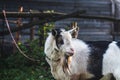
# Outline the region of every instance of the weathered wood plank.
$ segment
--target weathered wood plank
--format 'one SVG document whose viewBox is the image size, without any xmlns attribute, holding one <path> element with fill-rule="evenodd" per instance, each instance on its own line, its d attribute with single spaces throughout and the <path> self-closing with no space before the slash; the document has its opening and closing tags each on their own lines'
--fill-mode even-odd
<svg viewBox="0 0 120 80">
<path fill-rule="evenodd" d="M 104 35 L 106 36 L 99 35 L 93 36 L 95 35 L 87 36 L 82 35 L 84 36 L 79 35 L 78 38 L 79 39 L 87 41 L 112 41 L 113 39 L 111 35 Z"/>
<path fill-rule="evenodd" d="M 49 2 L 60 2 L 69 3 L 82 2 L 104 2 L 102 3 L 111 2 L 108 0 L 34 0 L 32 1 L 42 2 L 40 1 Z"/>
<path fill-rule="evenodd" d="M 99 31 L 101 30 L 95 30 L 97 29 L 93 30 L 83 30 L 79 31 L 79 35 L 84 35 L 88 36 L 93 35 L 99 35 L 97 36 L 102 35 L 110 35 L 110 32 L 106 32 L 103 30 Z"/>
<path fill-rule="evenodd" d="M 97 22 L 87 22 L 89 23 L 85 22 L 78 22 L 78 27 L 79 25 L 80 29 L 92 29 L 96 28 L 100 29 L 104 28 L 105 29 L 110 29 L 110 25 L 112 25 L 112 23 L 106 23 L 108 22 L 104 23 L 100 22 L 95 21 Z M 71 21 L 67 21 L 61 22 L 63 21 L 59 22 L 59 21 L 55 23 L 57 27 L 61 27 L 63 26 L 64 27 L 69 27 L 72 22 L 75 21 L 75 20 Z M 78 21 L 76 21 L 76 22 L 77 22 Z M 99 25 L 96 25 L 97 24 Z M 61 25 L 62 25 L 62 26 L 61 26 Z"/>
</svg>

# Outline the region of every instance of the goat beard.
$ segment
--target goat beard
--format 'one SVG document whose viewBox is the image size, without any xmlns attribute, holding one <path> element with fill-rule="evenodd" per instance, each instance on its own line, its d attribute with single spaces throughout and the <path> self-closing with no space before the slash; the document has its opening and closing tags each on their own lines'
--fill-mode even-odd
<svg viewBox="0 0 120 80">
<path fill-rule="evenodd" d="M 70 62 L 71 64 L 72 57 L 67 55 L 64 55 L 63 62 L 62 61 L 63 72 L 65 73 L 68 72 L 66 73 L 71 73 L 69 67 Z"/>
</svg>

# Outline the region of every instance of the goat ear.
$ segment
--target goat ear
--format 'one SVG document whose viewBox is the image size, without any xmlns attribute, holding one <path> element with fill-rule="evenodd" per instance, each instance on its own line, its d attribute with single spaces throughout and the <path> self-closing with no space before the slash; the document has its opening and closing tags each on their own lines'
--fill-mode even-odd
<svg viewBox="0 0 120 80">
<path fill-rule="evenodd" d="M 57 31 L 54 29 L 52 29 L 52 35 L 55 36 L 57 35 Z"/>
</svg>

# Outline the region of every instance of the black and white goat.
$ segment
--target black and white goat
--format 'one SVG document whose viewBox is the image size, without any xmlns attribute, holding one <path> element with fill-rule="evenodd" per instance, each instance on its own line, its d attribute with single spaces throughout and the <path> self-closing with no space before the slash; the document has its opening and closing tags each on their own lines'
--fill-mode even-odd
<svg viewBox="0 0 120 80">
<path fill-rule="evenodd" d="M 58 80 L 74 80 L 76 79 L 73 79 L 74 75 L 79 75 L 80 77 L 79 79 L 77 78 L 76 80 L 86 80 L 89 78 L 94 77 L 94 80 L 98 80 L 103 76 L 101 75 L 106 75 L 110 73 L 112 73 L 116 79 L 116 80 L 120 80 L 120 49 L 118 45 L 120 45 L 120 43 L 114 42 L 116 41 L 110 42 L 85 42 L 81 40 L 73 38 L 72 39 L 71 33 L 73 30 L 66 31 L 64 30 L 58 29 L 54 29 L 49 35 L 47 39 L 46 38 L 44 53 L 45 51 L 46 57 L 46 59 L 49 64 L 51 68 L 51 72 L 54 78 Z"/>
</svg>

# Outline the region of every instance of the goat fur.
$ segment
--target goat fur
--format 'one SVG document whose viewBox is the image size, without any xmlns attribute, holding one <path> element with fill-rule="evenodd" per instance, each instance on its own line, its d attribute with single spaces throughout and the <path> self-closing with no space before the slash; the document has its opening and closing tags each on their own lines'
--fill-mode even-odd
<svg viewBox="0 0 120 80">
<path fill-rule="evenodd" d="M 103 75 L 106 75 L 110 73 L 113 73 L 113 76 L 117 79 L 115 80 L 120 80 L 120 49 L 116 44 L 118 43 L 114 41 L 110 44 L 109 45 L 107 51 L 106 49 L 106 54 L 104 54 L 103 58 L 104 56 L 103 61 L 103 71 L 102 69 Z"/>
<path fill-rule="evenodd" d="M 72 60 L 70 64 L 69 63 L 69 68 L 71 73 L 67 74 L 63 72 L 63 67 L 62 67 L 64 55 L 65 54 L 61 51 L 57 52 L 55 51 L 56 45 L 55 41 L 54 36 L 50 33 L 47 39 L 46 38 L 45 49 L 44 51 L 47 56 L 50 56 L 48 57 L 52 60 L 48 60 L 46 57 L 46 59 L 49 64 L 51 68 L 51 72 L 54 78 L 58 80 L 70 80 L 70 76 L 74 74 L 80 74 L 85 73 L 86 75 L 87 71 L 87 68 L 89 52 L 90 51 L 88 47 L 83 41 L 77 39 L 73 39 L 73 37 L 71 41 L 72 47 L 74 49 L 75 53 L 72 57 Z M 60 58 L 60 61 L 58 62 L 50 61 L 57 58 Z M 80 65 L 81 64 L 83 65 Z"/>
</svg>

